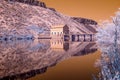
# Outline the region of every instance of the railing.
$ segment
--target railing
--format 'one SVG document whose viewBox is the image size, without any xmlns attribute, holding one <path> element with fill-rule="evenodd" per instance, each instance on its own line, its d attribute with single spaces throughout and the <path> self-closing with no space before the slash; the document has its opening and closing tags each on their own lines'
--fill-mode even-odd
<svg viewBox="0 0 120 80">
<path fill-rule="evenodd" d="M 68 41 L 66 40 L 73 41 L 91 41 L 95 40 L 94 34 L 73 34 L 69 35 L 64 35 L 64 40 L 65 40 Z"/>
</svg>

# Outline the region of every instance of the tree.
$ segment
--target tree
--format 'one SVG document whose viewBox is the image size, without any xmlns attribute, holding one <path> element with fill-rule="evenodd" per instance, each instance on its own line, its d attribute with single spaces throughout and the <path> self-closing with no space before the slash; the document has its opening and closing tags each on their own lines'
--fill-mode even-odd
<svg viewBox="0 0 120 80">
<path fill-rule="evenodd" d="M 99 47 L 100 48 L 102 53 L 101 56 L 101 57 L 97 65 L 101 68 L 100 69 L 99 78 L 98 79 L 94 78 L 97 80 L 120 80 L 120 65 L 119 67 L 120 61 L 120 46 L 119 48 L 120 42 L 120 8 L 118 12 L 117 11 L 115 17 L 112 17 L 112 22 L 108 21 L 102 23 L 102 25 L 103 27 L 98 29 L 97 38 L 98 41 L 96 41 L 100 44 Z"/>
<path fill-rule="evenodd" d="M 105 42 L 110 43 L 120 44 L 120 8 L 118 12 L 117 11 L 115 17 L 112 17 L 112 22 L 108 21 L 104 21 L 102 24 L 101 26 L 100 24 L 101 27 L 97 29 L 98 33 L 96 35 L 97 40 L 100 44 L 102 42 L 103 43 L 107 43 Z"/>
</svg>

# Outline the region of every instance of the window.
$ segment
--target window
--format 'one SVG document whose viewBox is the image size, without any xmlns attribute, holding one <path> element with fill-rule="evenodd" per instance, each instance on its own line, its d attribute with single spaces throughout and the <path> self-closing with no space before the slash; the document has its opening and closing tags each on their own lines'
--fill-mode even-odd
<svg viewBox="0 0 120 80">
<path fill-rule="evenodd" d="M 56 35 L 56 32 L 53 33 Z"/>
<path fill-rule="evenodd" d="M 53 35 L 53 32 L 50 33 Z"/>
</svg>

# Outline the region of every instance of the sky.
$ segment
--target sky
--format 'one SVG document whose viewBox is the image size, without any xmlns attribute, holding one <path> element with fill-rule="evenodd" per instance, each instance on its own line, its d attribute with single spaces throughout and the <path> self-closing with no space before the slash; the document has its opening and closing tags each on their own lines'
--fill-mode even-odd
<svg viewBox="0 0 120 80">
<path fill-rule="evenodd" d="M 56 9 L 58 11 L 66 15 L 72 16 L 81 17 L 92 19 L 97 21 L 97 22 L 105 20 L 110 19 L 110 16 L 114 16 L 114 14 L 118 9 L 119 7 L 120 9 L 120 0 L 40 0 L 44 2 L 45 2 L 48 7 L 52 7 Z"/>
</svg>

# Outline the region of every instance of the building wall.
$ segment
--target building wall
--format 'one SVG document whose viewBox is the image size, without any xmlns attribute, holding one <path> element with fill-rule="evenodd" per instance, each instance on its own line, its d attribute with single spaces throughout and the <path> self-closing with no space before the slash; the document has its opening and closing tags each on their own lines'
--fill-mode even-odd
<svg viewBox="0 0 120 80">
<path fill-rule="evenodd" d="M 53 28 L 52 30 L 51 28 L 51 33 L 50 33 L 52 38 L 62 38 L 63 36 L 63 28 Z"/>
<path fill-rule="evenodd" d="M 69 35 L 69 28 L 66 24 L 63 28 L 63 32 L 65 35 Z"/>
<path fill-rule="evenodd" d="M 53 28 L 51 28 L 51 33 L 50 33 L 52 38 L 55 38 L 53 39 L 58 38 L 56 39 L 60 38 L 58 39 L 62 38 L 63 40 L 64 35 L 69 35 L 69 27 L 66 25 L 59 25 L 61 26 L 57 25 L 59 26 L 53 26 Z"/>
</svg>

